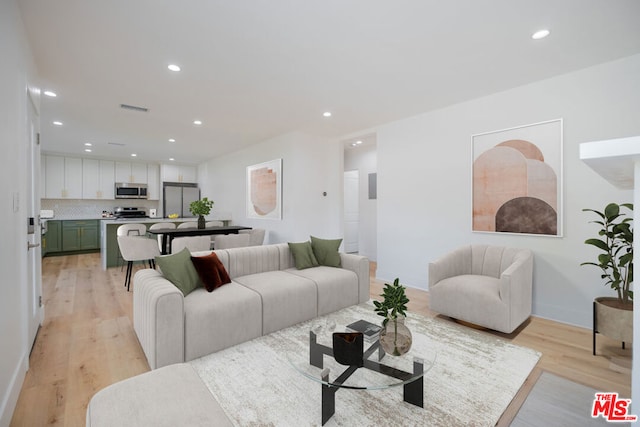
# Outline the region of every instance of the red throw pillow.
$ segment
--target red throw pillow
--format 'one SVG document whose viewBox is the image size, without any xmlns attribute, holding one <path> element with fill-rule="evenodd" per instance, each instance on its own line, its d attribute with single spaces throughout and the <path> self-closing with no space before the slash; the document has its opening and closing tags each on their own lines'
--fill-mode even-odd
<svg viewBox="0 0 640 427">
<path fill-rule="evenodd" d="M 223 285 L 231 282 L 230 278 L 224 266 L 215 253 L 212 252 L 211 254 L 199 257 L 191 257 L 192 262 L 201 280 L 208 292 L 211 292 Z"/>
</svg>

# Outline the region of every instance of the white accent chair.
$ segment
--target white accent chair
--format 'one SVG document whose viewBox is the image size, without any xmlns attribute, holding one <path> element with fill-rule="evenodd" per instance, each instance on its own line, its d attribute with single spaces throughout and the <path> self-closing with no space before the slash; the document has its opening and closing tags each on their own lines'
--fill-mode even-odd
<svg viewBox="0 0 640 427">
<path fill-rule="evenodd" d="M 246 234 L 229 234 L 227 235 L 220 235 L 216 236 L 215 245 L 216 245 L 215 250 L 243 247 L 249 246 L 250 235 Z"/>
<path fill-rule="evenodd" d="M 149 261 L 149 267 L 155 269 L 155 257 L 160 255 L 160 251 L 155 239 L 150 239 L 144 236 L 128 236 L 118 236 L 117 238 L 120 251 L 124 260 L 128 262 L 124 285 L 129 292 L 130 287 L 133 264 L 134 261 Z"/>
<path fill-rule="evenodd" d="M 189 229 L 196 228 L 198 227 L 198 223 L 196 222 L 186 222 L 179 224 L 177 227 L 177 229 Z"/>
<path fill-rule="evenodd" d="M 209 236 L 189 236 L 185 237 L 178 237 L 173 239 L 171 245 L 171 253 L 177 253 L 183 250 L 185 247 L 189 249 L 190 252 L 207 251 L 210 249 L 211 240 Z"/>
<path fill-rule="evenodd" d="M 429 297 L 431 310 L 456 319 L 505 333 L 511 333 L 531 315 L 532 299 L 533 253 L 527 249 L 482 245 L 468 245 L 458 249 L 429 264 Z"/>
<path fill-rule="evenodd" d="M 154 224 L 149 227 L 149 230 L 164 229 L 175 229 L 176 227 L 175 223 L 169 222 L 165 222 L 161 223 L 158 223 Z M 162 252 L 162 235 L 158 235 L 157 238 L 159 248 Z"/>
<path fill-rule="evenodd" d="M 265 235 L 266 229 L 254 228 L 249 230 L 239 230 L 239 234 L 249 234 L 250 240 L 249 246 L 259 246 L 264 244 Z"/>
</svg>

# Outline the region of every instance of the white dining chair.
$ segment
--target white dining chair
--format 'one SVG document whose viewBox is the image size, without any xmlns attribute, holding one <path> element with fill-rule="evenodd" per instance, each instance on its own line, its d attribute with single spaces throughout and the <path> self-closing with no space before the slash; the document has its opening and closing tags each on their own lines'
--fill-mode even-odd
<svg viewBox="0 0 640 427">
<path fill-rule="evenodd" d="M 226 249 L 249 246 L 250 236 L 249 234 L 228 234 L 226 235 L 220 235 L 216 236 L 215 245 L 215 249 Z"/>
<path fill-rule="evenodd" d="M 221 227 L 225 224 L 221 221 L 209 221 L 205 223 L 205 228 L 217 227 Z M 216 235 L 211 235 L 210 238 L 210 247 L 212 250 L 215 246 L 215 243 Z"/>
<path fill-rule="evenodd" d="M 171 253 L 177 253 L 183 250 L 185 247 L 189 249 L 190 252 L 194 252 L 205 251 L 210 250 L 211 241 L 209 236 L 188 236 L 186 237 L 177 237 L 172 240 L 171 247 Z"/>
<path fill-rule="evenodd" d="M 177 229 L 185 229 L 198 228 L 198 223 L 196 222 L 186 222 L 179 224 L 177 227 Z"/>
<path fill-rule="evenodd" d="M 239 230 L 239 234 L 248 234 L 250 237 L 249 246 L 259 246 L 263 244 L 265 237 L 266 230 L 264 229 L 255 228 L 248 230 Z"/>
<path fill-rule="evenodd" d="M 123 258 L 127 263 L 127 268 L 124 285 L 129 292 L 130 288 L 131 278 L 133 267 L 133 262 L 138 261 L 148 261 L 150 268 L 155 268 L 155 257 L 161 254 L 155 239 L 150 239 L 145 236 L 125 236 L 117 236 L 119 248 Z"/>
<path fill-rule="evenodd" d="M 129 224 L 124 224 L 118 227 L 116 231 L 117 236 L 145 236 L 147 229 L 145 225 L 140 223 L 127 223 Z"/>
<path fill-rule="evenodd" d="M 127 223 L 129 224 L 124 224 L 118 227 L 116 231 L 116 236 L 144 236 L 147 231 L 146 225 L 139 223 Z M 116 267 L 120 265 L 120 261 L 124 261 L 122 255 L 119 251 L 116 262 Z"/>
<path fill-rule="evenodd" d="M 149 230 L 166 229 L 175 229 L 176 227 L 175 223 L 169 222 L 161 222 L 163 223 L 158 223 L 154 224 L 149 227 Z M 160 250 L 161 252 L 162 250 L 162 240 L 163 236 L 161 235 L 157 235 L 158 246 Z"/>
</svg>

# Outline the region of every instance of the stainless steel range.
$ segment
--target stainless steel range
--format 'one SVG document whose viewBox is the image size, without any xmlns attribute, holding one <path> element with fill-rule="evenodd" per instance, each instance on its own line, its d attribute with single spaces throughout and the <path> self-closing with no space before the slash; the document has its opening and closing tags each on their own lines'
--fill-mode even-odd
<svg viewBox="0 0 640 427">
<path fill-rule="evenodd" d="M 116 207 L 114 210 L 114 217 L 117 219 L 128 219 L 149 218 L 145 210 L 135 207 Z"/>
</svg>

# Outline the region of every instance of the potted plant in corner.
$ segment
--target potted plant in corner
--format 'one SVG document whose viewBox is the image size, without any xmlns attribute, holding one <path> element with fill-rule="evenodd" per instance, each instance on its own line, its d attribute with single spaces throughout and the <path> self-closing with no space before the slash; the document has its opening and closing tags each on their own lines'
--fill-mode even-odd
<svg viewBox="0 0 640 427">
<path fill-rule="evenodd" d="M 209 214 L 213 206 L 214 202 L 206 197 L 201 199 L 190 203 L 189 208 L 190 212 L 194 215 L 198 216 L 198 229 L 205 229 L 205 216 Z"/>
<path fill-rule="evenodd" d="M 410 350 L 412 342 L 412 336 L 410 330 L 403 324 L 407 309 L 406 305 L 409 301 L 405 293 L 405 287 L 399 283 L 399 278 L 395 278 L 393 285 L 386 284 L 381 295 L 384 298 L 382 302 L 378 301 L 373 301 L 376 313 L 384 318 L 380 335 L 379 340 L 382 347 L 386 353 L 396 356 L 404 354 Z"/>
<path fill-rule="evenodd" d="M 609 203 L 602 212 L 592 209 L 582 209 L 596 214 L 601 219 L 589 222 L 599 224 L 598 238 L 587 239 L 585 243 L 596 247 L 601 251 L 596 262 L 585 262 L 580 265 L 590 265 L 598 267 L 601 271 L 601 278 L 617 293 L 617 297 L 599 297 L 594 300 L 593 307 L 593 355 L 595 355 L 596 333 L 600 333 L 611 338 L 622 341 L 623 349 L 626 342 L 631 342 L 633 337 L 633 292 L 630 288 L 633 281 L 633 239 L 632 216 L 621 212 L 622 207 L 633 213 L 633 204 L 623 204 Z"/>
</svg>

